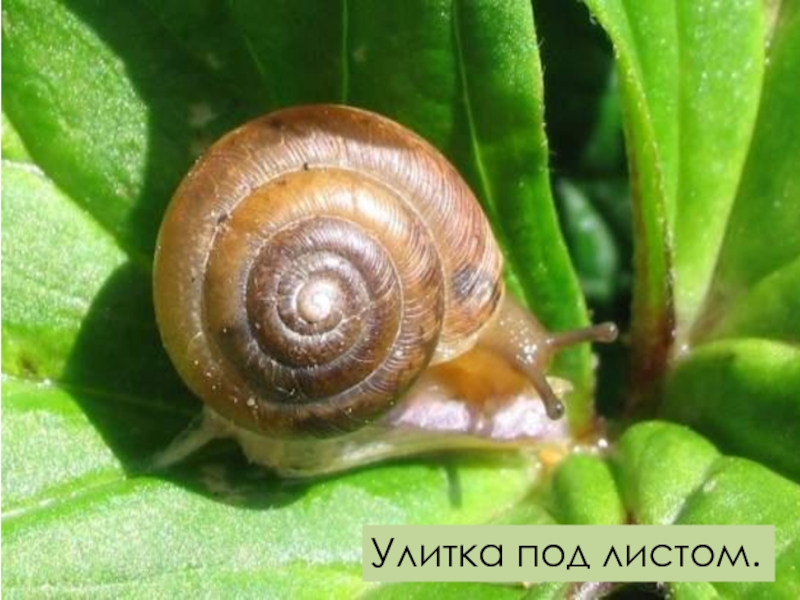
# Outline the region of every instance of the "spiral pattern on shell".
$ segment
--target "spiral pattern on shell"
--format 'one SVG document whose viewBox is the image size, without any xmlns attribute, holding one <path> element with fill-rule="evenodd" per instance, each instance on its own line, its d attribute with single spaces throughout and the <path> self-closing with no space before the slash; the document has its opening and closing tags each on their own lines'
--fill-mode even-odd
<svg viewBox="0 0 800 600">
<path fill-rule="evenodd" d="M 156 312 L 165 347 L 185 382 L 214 410 L 246 428 L 276 436 L 330 435 L 358 428 L 387 412 L 431 360 L 445 359 L 468 348 L 495 309 L 502 293 L 500 256 L 483 213 L 464 182 L 447 161 L 421 138 L 386 118 L 348 107 L 322 105 L 287 109 L 250 122 L 219 140 L 189 173 L 172 200 L 160 230 L 154 276 Z"/>
</svg>

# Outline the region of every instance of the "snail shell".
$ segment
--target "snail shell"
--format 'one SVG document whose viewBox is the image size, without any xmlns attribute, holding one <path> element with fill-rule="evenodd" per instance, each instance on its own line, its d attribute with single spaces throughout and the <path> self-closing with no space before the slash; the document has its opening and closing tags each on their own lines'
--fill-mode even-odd
<svg viewBox="0 0 800 600">
<path fill-rule="evenodd" d="M 165 347 L 184 381 L 213 411 L 246 429 L 275 437 L 329 436 L 355 430 L 387 413 L 429 364 L 448 360 L 473 346 L 481 329 L 492 319 L 503 294 L 500 254 L 489 225 L 471 191 L 448 161 L 426 141 L 398 124 L 376 114 L 344 106 L 322 105 L 286 109 L 255 120 L 221 138 L 196 164 L 174 195 L 160 230 L 155 261 L 154 284 L 156 314 Z"/>
</svg>

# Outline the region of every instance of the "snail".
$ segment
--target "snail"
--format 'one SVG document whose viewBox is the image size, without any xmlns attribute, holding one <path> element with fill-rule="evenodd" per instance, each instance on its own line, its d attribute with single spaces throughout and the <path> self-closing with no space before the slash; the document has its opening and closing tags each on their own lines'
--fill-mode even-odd
<svg viewBox="0 0 800 600">
<path fill-rule="evenodd" d="M 471 394 L 469 385 L 452 399 L 453 382 L 483 369 L 483 375 L 524 377 L 535 401 L 526 405 L 546 408 L 548 419 L 558 420 L 565 411 L 560 396 L 569 388 L 566 382 L 544 376 L 548 361 L 559 348 L 582 342 L 615 340 L 617 328 L 608 323 L 559 334 L 548 333 L 533 316 L 504 292 L 501 252 L 477 200 L 453 166 L 434 147 L 398 123 L 365 110 L 337 105 L 311 105 L 284 109 L 249 122 L 213 144 L 189 172 L 171 200 L 159 232 L 154 265 L 154 303 L 162 341 L 182 380 L 205 403 L 202 422 L 174 443 L 159 459 L 164 465 L 178 460 L 212 437 L 235 437 L 249 459 L 289 476 L 309 476 L 341 470 L 386 458 L 446 448 L 502 445 L 526 435 L 526 431 L 499 432 L 497 420 L 509 404 Z"/>
</svg>

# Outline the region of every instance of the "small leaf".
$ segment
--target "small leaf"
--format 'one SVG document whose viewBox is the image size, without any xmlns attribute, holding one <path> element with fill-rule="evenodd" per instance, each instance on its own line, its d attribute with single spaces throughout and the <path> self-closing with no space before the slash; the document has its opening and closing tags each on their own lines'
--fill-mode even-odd
<svg viewBox="0 0 800 600">
<path fill-rule="evenodd" d="M 718 453 L 711 443 L 683 428 L 658 422 L 647 422 L 628 429 L 619 441 L 613 457 L 613 463 L 620 466 L 615 471 L 622 498 L 634 521 L 645 524 L 667 524 L 675 522 L 686 498 L 703 482 L 706 473 L 718 457 Z"/>
<path fill-rule="evenodd" d="M 608 304 L 615 294 L 620 270 L 620 260 L 618 247 L 608 226 L 596 209 L 583 189 L 566 180 L 561 180 L 557 186 L 559 206 L 562 217 L 562 225 L 565 237 L 578 271 L 583 292 L 589 300 L 599 304 Z"/>
<path fill-rule="evenodd" d="M 800 457 L 796 445 L 800 435 L 800 402 L 797 397 L 800 386 L 800 350 L 795 346 L 758 339 L 740 339 L 709 344 L 699 349 L 678 363 L 668 382 L 664 410 L 666 416 L 690 425 L 716 441 L 726 451 L 756 459 L 800 482 Z"/>
<path fill-rule="evenodd" d="M 800 486 L 755 463 L 742 459 L 720 456 L 713 446 L 686 428 L 661 422 L 648 422 L 630 428 L 622 437 L 613 463 L 623 497 L 636 522 L 646 524 L 755 524 L 774 525 L 776 530 L 776 578 L 774 583 L 737 582 L 713 584 L 717 594 L 727 597 L 796 597 L 800 592 L 800 581 L 795 572 L 800 559 Z M 694 598 L 694 591 L 708 592 L 708 585 L 678 587 L 687 597 Z"/>
</svg>

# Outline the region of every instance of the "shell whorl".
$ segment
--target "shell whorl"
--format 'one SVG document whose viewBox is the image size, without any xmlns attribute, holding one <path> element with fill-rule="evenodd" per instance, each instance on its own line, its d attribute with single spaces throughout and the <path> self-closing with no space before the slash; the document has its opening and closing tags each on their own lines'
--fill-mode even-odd
<svg viewBox="0 0 800 600">
<path fill-rule="evenodd" d="M 219 140 L 189 173 L 172 200 L 159 235 L 154 278 L 157 317 L 166 349 L 188 386 L 214 410 L 245 428 L 277 436 L 329 435 L 352 430 L 384 414 L 430 362 L 459 353 L 469 346 L 495 309 L 501 295 L 500 260 L 488 223 L 465 183 L 441 155 L 419 137 L 391 121 L 368 112 L 339 106 L 310 106 L 284 110 L 250 122 Z"/>
</svg>

